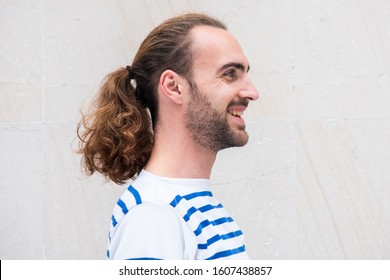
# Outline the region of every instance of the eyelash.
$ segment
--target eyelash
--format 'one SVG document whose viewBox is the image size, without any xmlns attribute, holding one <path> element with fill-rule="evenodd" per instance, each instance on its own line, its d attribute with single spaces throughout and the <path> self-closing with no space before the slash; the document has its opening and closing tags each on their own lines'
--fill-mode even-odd
<svg viewBox="0 0 390 280">
<path fill-rule="evenodd" d="M 230 80 L 234 80 L 237 79 L 237 74 L 235 70 L 233 69 L 231 69 L 224 73 L 224 77 L 227 77 L 229 81 Z"/>
</svg>

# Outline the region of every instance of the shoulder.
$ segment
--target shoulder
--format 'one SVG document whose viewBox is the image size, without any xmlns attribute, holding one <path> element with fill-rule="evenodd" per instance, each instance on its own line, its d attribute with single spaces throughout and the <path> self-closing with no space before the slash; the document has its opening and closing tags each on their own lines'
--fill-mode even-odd
<svg viewBox="0 0 390 280">
<path fill-rule="evenodd" d="M 147 201 L 133 207 L 124 217 L 122 223 L 129 223 L 127 222 L 135 223 L 139 226 L 144 226 L 157 227 L 163 225 L 170 225 L 174 227 L 178 226 L 180 224 L 181 218 L 175 209 L 168 204 L 160 202 L 151 202 Z"/>
<path fill-rule="evenodd" d="M 131 208 L 116 226 L 116 235 L 122 231 L 126 230 L 130 230 L 134 232 L 141 230 L 155 230 L 161 228 L 161 230 L 166 230 L 168 227 L 170 230 L 179 229 L 181 226 L 181 218 L 177 212 L 174 208 L 167 204 L 159 202 L 144 202 Z"/>
<path fill-rule="evenodd" d="M 110 254 L 112 258 L 122 259 L 137 258 L 179 259 L 189 258 L 196 247 L 196 238 L 185 222 L 175 209 L 168 204 L 159 202 L 144 202 L 133 207 L 121 220 L 116 227 L 115 233 L 111 237 Z"/>
</svg>

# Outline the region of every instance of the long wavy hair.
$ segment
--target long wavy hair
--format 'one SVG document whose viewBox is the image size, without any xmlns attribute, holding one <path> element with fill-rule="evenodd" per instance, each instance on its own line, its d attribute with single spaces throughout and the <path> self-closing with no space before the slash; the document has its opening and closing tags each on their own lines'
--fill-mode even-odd
<svg viewBox="0 0 390 280">
<path fill-rule="evenodd" d="M 169 19 L 152 30 L 142 43 L 133 61 L 130 72 L 124 67 L 120 68 L 106 76 L 102 84 L 91 111 L 83 115 L 77 129 L 77 133 L 80 143 L 78 152 L 83 155 L 82 163 L 87 175 L 91 175 L 96 171 L 102 173 L 105 177 L 118 184 L 122 184 L 138 175 L 144 167 L 149 159 L 153 145 L 153 131 L 158 121 L 158 106 L 157 87 L 160 76 L 165 70 L 169 69 L 191 81 L 192 58 L 191 39 L 188 32 L 196 26 L 203 25 L 226 29 L 225 24 L 218 20 L 203 14 L 189 13 Z"/>
</svg>

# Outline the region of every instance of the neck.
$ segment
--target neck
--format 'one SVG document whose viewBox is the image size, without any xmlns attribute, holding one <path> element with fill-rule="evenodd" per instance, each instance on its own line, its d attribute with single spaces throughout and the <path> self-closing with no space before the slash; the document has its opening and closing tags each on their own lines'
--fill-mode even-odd
<svg viewBox="0 0 390 280">
<path fill-rule="evenodd" d="M 211 174 L 212 167 L 216 158 L 216 153 L 205 149 L 194 142 L 191 137 L 183 133 L 166 133 L 157 130 L 155 134 L 154 144 L 150 158 L 145 168 L 149 172 L 155 175 L 173 178 L 198 178 L 209 179 Z"/>
</svg>

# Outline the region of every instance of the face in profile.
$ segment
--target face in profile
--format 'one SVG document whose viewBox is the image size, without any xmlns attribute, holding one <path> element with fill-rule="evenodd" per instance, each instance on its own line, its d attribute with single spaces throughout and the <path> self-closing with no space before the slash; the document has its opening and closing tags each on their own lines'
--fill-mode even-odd
<svg viewBox="0 0 390 280">
<path fill-rule="evenodd" d="M 249 65 L 241 47 L 233 36 L 225 30 L 206 26 L 198 26 L 191 31 L 193 43 L 193 74 L 190 83 L 191 92 L 186 115 L 186 126 L 196 143 L 215 152 L 225 148 L 243 146 L 248 142 L 248 135 L 245 129 L 245 123 L 243 116 L 249 102 L 258 99 L 258 92 L 248 77 Z"/>
</svg>

